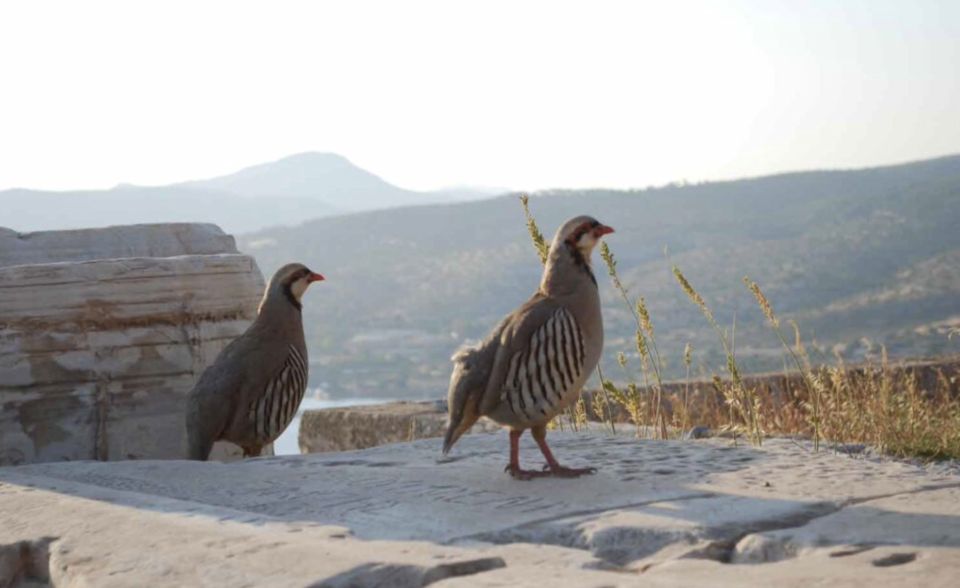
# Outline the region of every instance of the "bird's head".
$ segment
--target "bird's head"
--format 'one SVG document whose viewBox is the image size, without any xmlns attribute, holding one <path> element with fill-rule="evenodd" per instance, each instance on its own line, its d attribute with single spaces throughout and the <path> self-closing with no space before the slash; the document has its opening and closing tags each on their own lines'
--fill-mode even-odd
<svg viewBox="0 0 960 588">
<path fill-rule="evenodd" d="M 268 285 L 260 309 L 271 299 L 284 300 L 298 309 L 302 308 L 301 301 L 302 297 L 311 283 L 324 280 L 323 276 L 312 271 L 304 265 L 299 263 L 292 263 L 285 265 L 275 272 Z"/>
<path fill-rule="evenodd" d="M 583 284 L 592 284 L 595 288 L 596 280 L 591 269 L 591 257 L 593 250 L 603 236 L 615 232 L 612 228 L 601 223 L 593 217 L 584 215 L 570 219 L 559 228 L 553 240 L 541 283 L 541 289 L 545 292 L 555 294 L 579 288 Z M 582 277 L 585 281 L 581 282 L 576 276 Z"/>
<path fill-rule="evenodd" d="M 559 228 L 552 245 L 552 249 L 563 245 L 569 249 L 578 251 L 588 263 L 592 252 L 603 236 L 614 232 L 613 228 L 603 224 L 591 216 L 584 215 L 570 219 Z"/>
</svg>

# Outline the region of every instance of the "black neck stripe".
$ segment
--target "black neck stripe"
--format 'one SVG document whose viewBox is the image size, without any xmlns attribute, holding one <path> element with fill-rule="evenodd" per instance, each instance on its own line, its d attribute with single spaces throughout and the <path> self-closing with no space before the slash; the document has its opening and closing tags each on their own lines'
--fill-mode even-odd
<svg viewBox="0 0 960 588">
<path fill-rule="evenodd" d="M 587 273 L 594 285 L 597 286 L 597 282 L 592 270 L 578 247 L 569 241 L 566 244 L 568 252 L 572 257 L 576 266 L 577 266 Z"/>
<path fill-rule="evenodd" d="M 283 285 L 283 292 L 285 296 L 292 305 L 298 310 L 302 311 L 302 305 L 296 298 L 293 294 L 291 289 L 292 283 L 287 283 Z"/>
</svg>

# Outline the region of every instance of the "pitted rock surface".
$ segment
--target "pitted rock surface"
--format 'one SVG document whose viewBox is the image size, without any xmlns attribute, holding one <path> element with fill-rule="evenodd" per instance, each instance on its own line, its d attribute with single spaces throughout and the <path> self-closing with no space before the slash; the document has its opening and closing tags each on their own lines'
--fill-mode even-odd
<svg viewBox="0 0 960 588">
<path fill-rule="evenodd" d="M 514 480 L 503 472 L 508 445 L 505 433 L 466 436 L 449 457 L 440 457 L 439 440 L 432 439 L 349 452 L 263 458 L 228 464 L 168 461 L 38 464 L 0 470 L 0 508 L 11 521 L 0 530 L 0 543 L 51 541 L 51 554 L 64 545 L 97 544 L 111 552 L 99 560 L 106 570 L 148 549 L 156 568 L 129 563 L 126 580 L 164 585 L 161 567 L 182 583 L 198 578 L 204 560 L 229 577 L 272 584 L 373 585 L 391 577 L 406 585 L 555 585 L 805 585 L 828 578 L 840 585 L 904 585 L 921 580 L 924 585 L 945 585 L 960 572 L 960 478 L 954 469 L 822 451 L 818 453 L 796 441 L 770 439 L 761 447 L 735 446 L 728 440 L 654 441 L 594 432 L 549 434 L 557 457 L 571 466 L 595 465 L 599 473 L 578 479 Z M 532 468 L 542 461 L 532 441 L 525 437 L 520 460 Z M 88 509 L 117 520 L 112 532 L 99 533 Z M 257 558 L 292 562 L 290 566 L 255 568 Z M 181 559 L 188 547 L 210 556 Z M 167 530 L 156 536 L 148 531 L 156 524 Z"/>
</svg>

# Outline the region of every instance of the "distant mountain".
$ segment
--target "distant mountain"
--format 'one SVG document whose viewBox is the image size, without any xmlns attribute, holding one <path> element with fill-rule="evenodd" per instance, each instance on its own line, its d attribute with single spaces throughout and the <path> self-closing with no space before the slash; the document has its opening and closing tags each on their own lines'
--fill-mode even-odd
<svg viewBox="0 0 960 588">
<path fill-rule="evenodd" d="M 432 203 L 448 199 L 438 194 L 410 191 L 391 185 L 375 175 L 356 166 L 345 158 L 337 154 L 308 152 L 295 155 L 273 162 L 252 166 L 226 176 L 183 183 L 178 186 L 226 192 L 253 198 L 268 197 L 282 197 L 317 200 L 341 211 L 362 211 L 416 204 Z M 461 193 L 456 196 L 461 199 L 470 197 L 471 193 Z"/>
<path fill-rule="evenodd" d="M 714 334 L 677 286 L 669 267 L 675 262 L 707 299 L 719 321 L 734 333 L 738 354 L 747 370 L 765 370 L 783 367 L 782 352 L 741 280 L 746 274 L 760 283 L 783 319 L 796 319 L 808 340 L 814 337 L 825 357 L 838 350 L 853 362 L 886 346 L 894 358 L 960 351 L 960 341 L 946 339 L 947 329 L 960 323 L 960 155 L 895 166 L 857 170 L 794 173 L 751 179 L 628 191 L 599 190 L 555 191 L 533 195 L 531 209 L 549 239 L 563 219 L 589 212 L 617 229 L 608 239 L 622 277 L 633 296 L 646 296 L 670 376 L 682 375 L 681 350 L 687 341 L 695 347 L 695 373 L 720 370 L 724 363 Z M 502 315 L 526 299 L 537 286 L 541 268 L 527 236 L 516 195 L 474 202 L 401 208 L 310 221 L 298 227 L 266 230 L 238 238 L 240 248 L 254 255 L 267 276 L 282 263 L 299 259 L 329 278 L 308 294 L 304 314 L 312 360 L 319 362 L 311 377 L 335 396 L 436 397 L 443 394 L 449 374 L 449 355 L 466 339 L 481 337 Z M 610 376 L 623 377 L 613 359 L 615 351 L 633 349 L 633 317 L 611 291 L 601 259 L 594 266 L 601 287 L 607 331 L 605 369 Z"/>
<path fill-rule="evenodd" d="M 55 192 L 16 189 L 0 192 L 0 225 L 20 231 L 54 230 L 127 224 L 163 222 L 206 222 L 218 224 L 228 232 L 252 231 L 271 226 L 296 224 L 304 220 L 336 214 L 338 210 L 318 200 L 299 198 L 247 198 L 224 192 L 182 187 L 141 187 L 122 185 L 110 190 L 98 191 Z"/>
<path fill-rule="evenodd" d="M 0 191 L 0 225 L 21 231 L 46 230 L 150 222 L 172 222 L 191 221 L 216 223 L 229 232 L 246 232 L 279 225 L 295 225 L 307 220 L 348 212 L 487 197 L 485 192 L 466 190 L 427 192 L 410 191 L 392 185 L 335 154 L 303 153 L 272 162 L 253 166 L 225 176 L 158 187 L 141 187 L 123 184 L 109 190 L 55 192 L 19 189 Z"/>
</svg>

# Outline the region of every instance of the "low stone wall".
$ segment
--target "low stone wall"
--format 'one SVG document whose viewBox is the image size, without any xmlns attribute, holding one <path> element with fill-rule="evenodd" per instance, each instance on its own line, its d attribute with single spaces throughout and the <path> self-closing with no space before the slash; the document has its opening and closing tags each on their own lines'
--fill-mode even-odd
<svg viewBox="0 0 960 588">
<path fill-rule="evenodd" d="M 213 225 L 153 225 L 19 235 L 5 229 L 0 232 L 0 443 L 0 465 L 48 461 L 98 459 L 182 458 L 185 454 L 184 400 L 200 373 L 231 340 L 243 332 L 254 317 L 265 283 L 253 259 L 237 253 L 233 239 Z"/>
<path fill-rule="evenodd" d="M 444 434 L 447 416 L 445 402 L 397 402 L 378 405 L 360 406 L 306 411 L 302 417 L 298 437 L 301 453 L 316 453 L 362 449 L 391 443 L 411 441 L 418 439 L 440 437 Z M 494 431 L 501 427 L 483 418 L 473 427 L 472 431 Z"/>
<path fill-rule="evenodd" d="M 301 453 L 314 453 L 362 449 L 390 443 L 443 436 L 447 415 L 446 401 L 421 402 L 395 402 L 369 406 L 356 406 L 306 411 L 303 416 L 298 436 Z M 889 368 L 897 372 L 905 372 L 915 378 L 921 390 L 930 390 L 939 387 L 938 382 L 945 383 L 954 394 L 960 394 L 960 357 L 909 363 Z M 778 397 L 791 394 L 804 385 L 801 376 L 795 373 L 782 374 L 764 374 L 749 376 L 744 379 L 747 385 L 759 387 L 765 392 Z M 664 397 L 678 396 L 688 391 L 691 399 L 703 399 L 715 393 L 710 381 L 700 380 L 688 383 L 674 382 L 664 384 Z M 494 431 L 501 427 L 483 417 L 474 427 L 474 431 Z M 629 422 L 629 415 L 623 410 L 614 407 L 614 421 Z M 597 391 L 587 390 L 583 394 L 589 408 Z M 852 377 L 862 377 L 864 368 L 853 365 L 850 369 Z M 587 410 L 592 419 L 597 417 L 592 410 Z M 723 402 L 720 397 L 713 402 Z"/>
<path fill-rule="evenodd" d="M 953 356 L 917 361 L 909 361 L 900 363 L 892 362 L 888 368 L 894 378 L 913 378 L 919 390 L 931 393 L 935 390 L 947 390 L 955 396 L 960 395 L 960 356 Z M 756 389 L 762 397 L 784 399 L 803 394 L 806 385 L 801 374 L 797 372 L 766 373 L 744 376 L 743 380 L 746 387 Z M 689 382 L 678 381 L 665 383 L 663 387 L 663 399 L 678 399 L 687 393 L 692 403 L 723 404 L 724 400 L 716 391 L 711 380 L 693 380 Z M 854 382 L 877 374 L 867 374 L 868 370 L 877 369 L 856 365 L 847 367 L 847 377 Z M 600 392 L 592 390 L 583 393 L 588 409 L 588 414 L 594 419 L 593 398 Z M 629 422 L 630 418 L 628 413 L 618 407 L 613 407 L 613 419 L 618 422 Z M 665 401 L 663 407 L 669 413 L 670 403 Z"/>
</svg>

